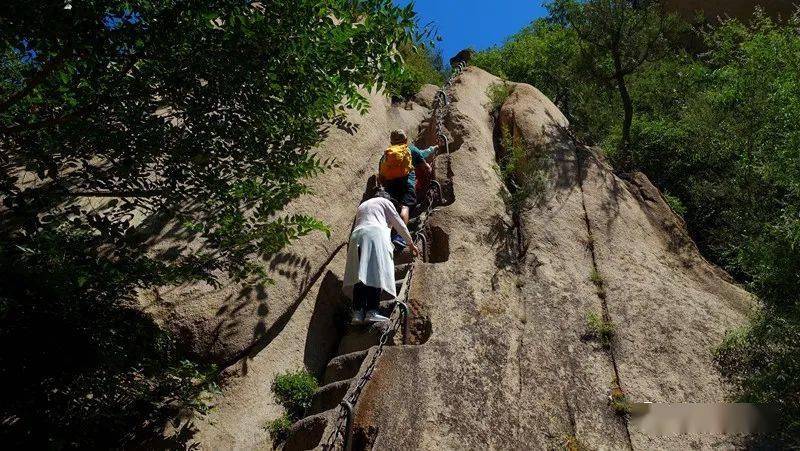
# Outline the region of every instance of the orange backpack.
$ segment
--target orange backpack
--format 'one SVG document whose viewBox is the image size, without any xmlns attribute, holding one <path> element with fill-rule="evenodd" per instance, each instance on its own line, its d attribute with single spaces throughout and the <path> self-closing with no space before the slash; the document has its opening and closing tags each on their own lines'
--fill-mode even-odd
<svg viewBox="0 0 800 451">
<path fill-rule="evenodd" d="M 386 180 L 391 180 L 407 176 L 413 169 L 412 155 L 407 144 L 391 145 L 385 152 L 383 157 L 380 162 L 379 171 L 381 177 Z"/>
</svg>

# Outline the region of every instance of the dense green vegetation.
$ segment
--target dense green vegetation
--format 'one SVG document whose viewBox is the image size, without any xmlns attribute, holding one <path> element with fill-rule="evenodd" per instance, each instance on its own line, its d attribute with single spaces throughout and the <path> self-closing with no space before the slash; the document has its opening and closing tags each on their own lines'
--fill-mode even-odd
<svg viewBox="0 0 800 451">
<path fill-rule="evenodd" d="M 216 284 L 216 275 L 226 273 L 234 278 L 266 277 L 259 263 L 299 236 L 327 228 L 313 217 L 281 215 L 282 206 L 308 190 L 303 181 L 330 166 L 316 157 L 312 150 L 324 137 L 323 124 L 337 121 L 346 106 L 364 111 L 368 106 L 358 89 L 376 87 L 403 74 L 402 60 L 395 49 L 413 43 L 413 9 L 395 7 L 390 0 L 301 0 L 290 2 L 151 0 L 131 1 L 31 1 L 6 0 L 0 13 L 0 277 L 0 384 L 8 390 L 0 406 L 0 433 L 6 446 L 26 444 L 44 448 L 125 446 L 160 428 L 164 418 L 184 406 L 204 410 L 203 394 L 214 387 L 215 367 L 190 360 L 179 344 L 136 308 L 136 291 L 200 278 Z M 149 240 L 168 225 L 176 246 L 156 253 Z M 203 247 L 188 248 L 192 240 L 205 243 Z"/>
<path fill-rule="evenodd" d="M 571 121 L 577 135 L 586 142 L 602 144 L 618 171 L 642 170 L 667 194 L 670 205 L 683 216 L 702 251 L 727 269 L 761 299 L 763 307 L 745 330 L 736 331 L 714 352 L 723 374 L 739 387 L 739 399 L 778 405 L 782 413 L 781 439 L 800 444 L 800 311 L 800 70 L 800 15 L 780 24 L 757 12 L 748 23 L 732 20 L 692 29 L 673 18 L 652 22 L 654 11 L 643 7 L 641 2 L 608 2 L 596 0 L 585 2 L 552 2 L 550 18 L 536 22 L 509 39 L 505 45 L 479 53 L 472 62 L 496 74 L 536 86 L 557 103 Z M 648 21 L 662 27 L 647 52 L 622 79 L 614 75 L 614 56 L 598 42 L 628 41 L 627 48 L 639 48 L 646 39 L 639 33 L 626 32 L 613 36 L 616 27 L 608 27 L 621 13 L 631 21 Z M 695 41 L 703 42 L 700 51 L 687 50 L 690 33 L 696 33 Z M 630 98 L 630 117 L 621 87 L 622 83 Z M 611 4 L 626 11 L 601 10 Z M 601 29 L 610 34 L 606 37 L 596 35 Z M 626 138 L 627 116 L 631 124 Z M 593 29 L 589 37 L 583 29 Z"/>
<path fill-rule="evenodd" d="M 420 91 L 421 87 L 425 84 L 441 85 L 444 81 L 444 71 L 441 54 L 436 52 L 432 43 L 428 42 L 418 42 L 404 45 L 399 48 L 403 63 L 402 70 L 387 80 L 387 91 L 393 98 L 406 100 L 411 98 Z"/>
<path fill-rule="evenodd" d="M 319 387 L 315 377 L 305 370 L 298 370 L 284 373 L 276 377 L 271 387 L 277 401 L 285 407 L 290 417 L 296 420 L 302 417 L 305 411 L 310 405 L 312 395 L 316 392 Z"/>
<path fill-rule="evenodd" d="M 289 435 L 291 425 L 303 417 L 306 411 L 311 405 L 312 397 L 319 387 L 316 378 L 305 370 L 296 370 L 277 375 L 272 384 L 271 388 L 277 402 L 285 408 L 285 414 L 269 422 L 266 427 L 269 432 L 274 444 L 285 441 Z"/>
</svg>

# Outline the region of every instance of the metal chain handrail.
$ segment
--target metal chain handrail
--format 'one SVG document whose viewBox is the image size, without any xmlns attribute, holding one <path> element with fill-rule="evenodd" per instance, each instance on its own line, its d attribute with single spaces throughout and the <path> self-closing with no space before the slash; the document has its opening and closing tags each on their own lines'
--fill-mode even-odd
<svg viewBox="0 0 800 451">
<path fill-rule="evenodd" d="M 349 441 L 353 410 L 363 389 L 369 381 L 376 367 L 379 357 L 383 354 L 386 343 L 397 332 L 398 328 L 403 328 L 403 333 L 406 334 L 406 322 L 409 314 L 408 305 L 409 290 L 405 289 L 405 302 L 396 302 L 391 314 L 390 325 L 381 335 L 375 351 L 369 364 L 354 386 L 339 406 L 339 414 L 336 420 L 336 425 L 322 446 L 323 450 L 333 450 L 340 435 L 345 439 L 341 448 L 345 449 Z M 462 62 L 455 67 L 451 75 L 440 90 L 436 93 L 434 106 L 435 110 L 436 134 L 440 141 L 445 143 L 446 158 L 448 174 L 448 179 L 452 178 L 452 165 L 449 139 L 446 134 L 445 121 L 450 103 L 450 98 L 448 92 L 457 76 L 465 69 L 466 64 Z M 425 220 L 421 225 L 420 230 L 424 228 L 427 218 L 433 210 L 434 206 L 433 199 L 429 199 Z M 414 269 L 413 261 L 406 276 L 406 284 L 410 284 Z M 435 180 L 435 159 L 432 174 L 432 180 Z M 438 187 L 440 197 L 442 195 L 441 186 Z M 394 312 L 400 308 L 400 312 L 397 316 Z"/>
</svg>

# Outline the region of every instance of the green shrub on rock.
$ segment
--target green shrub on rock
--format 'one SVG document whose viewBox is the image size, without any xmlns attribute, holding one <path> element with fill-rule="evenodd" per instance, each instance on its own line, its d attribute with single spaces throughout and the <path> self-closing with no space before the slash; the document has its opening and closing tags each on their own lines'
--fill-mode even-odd
<svg viewBox="0 0 800 451">
<path fill-rule="evenodd" d="M 275 377 L 272 386 L 272 390 L 278 403 L 284 406 L 289 416 L 294 419 L 299 419 L 310 405 L 311 398 L 319 387 L 317 382 L 313 375 L 304 370 L 298 370 L 294 372 L 290 371 Z"/>
<path fill-rule="evenodd" d="M 283 442 L 288 438 L 292 424 L 292 421 L 288 414 L 283 414 L 283 415 L 267 423 L 265 428 L 269 433 L 273 443 L 279 443 Z"/>
</svg>

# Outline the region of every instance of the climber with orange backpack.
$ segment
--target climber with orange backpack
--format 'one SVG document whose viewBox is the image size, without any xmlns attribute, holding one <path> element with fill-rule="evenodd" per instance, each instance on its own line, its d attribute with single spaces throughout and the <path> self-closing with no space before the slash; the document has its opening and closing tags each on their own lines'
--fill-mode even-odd
<svg viewBox="0 0 800 451">
<path fill-rule="evenodd" d="M 398 210 L 404 223 L 408 224 L 410 217 L 410 210 L 417 204 L 416 187 L 416 177 L 415 168 L 429 167 L 425 159 L 435 154 L 439 146 L 433 146 L 423 150 L 409 144 L 407 136 L 404 130 L 399 129 L 392 132 L 390 136 L 390 145 L 384 153 L 380 161 L 378 179 L 379 183 L 393 198 L 399 205 Z M 401 248 L 406 246 L 405 240 L 398 234 L 391 240 Z"/>
</svg>

